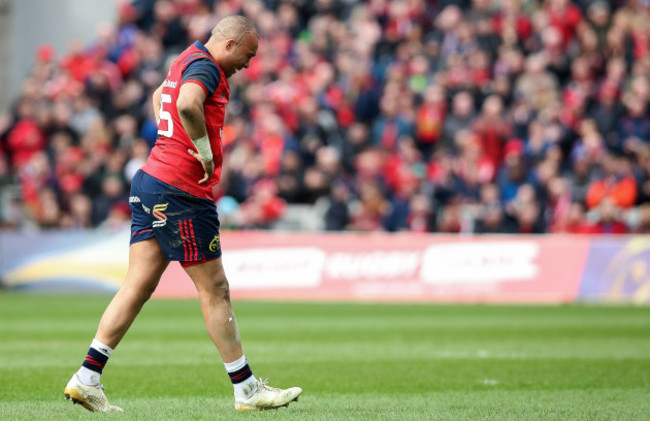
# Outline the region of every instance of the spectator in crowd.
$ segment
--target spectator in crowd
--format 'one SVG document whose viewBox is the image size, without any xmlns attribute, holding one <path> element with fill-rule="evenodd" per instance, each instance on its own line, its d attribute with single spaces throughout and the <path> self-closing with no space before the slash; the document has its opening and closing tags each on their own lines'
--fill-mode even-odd
<svg viewBox="0 0 650 421">
<path fill-rule="evenodd" d="M 441 146 L 455 152 L 457 151 L 457 146 L 455 142 L 456 137 L 459 132 L 470 128 L 475 119 L 474 99 L 469 92 L 463 91 L 457 93 L 453 96 L 451 109 L 449 114 L 445 117 L 442 129 L 442 139 Z"/>
<path fill-rule="evenodd" d="M 429 159 L 436 144 L 441 141 L 442 131 L 442 127 L 447 111 L 447 104 L 445 98 L 445 91 L 438 85 L 435 84 L 428 87 L 424 93 L 423 101 L 417 110 L 415 124 L 416 136 L 417 144 L 425 159 Z"/>
<path fill-rule="evenodd" d="M 0 115 L 0 227 L 80 228 L 116 226 L 129 219 L 124 205 L 131 178 L 145 160 L 158 135 L 149 97 L 165 76 L 168 59 L 193 40 L 206 41 L 210 29 L 223 15 L 246 14 L 258 26 L 265 48 L 247 70 L 231 78 L 229 110 L 222 137 L 227 162 L 215 194 L 230 228 L 272 228 L 290 205 L 325 205 L 323 228 L 330 230 L 403 230 L 419 232 L 533 233 L 550 232 L 595 233 L 648 232 L 650 197 L 650 54 L 647 40 L 650 9 L 640 1 L 501 0 L 429 1 L 345 1 L 291 2 L 187 0 L 136 0 L 120 2 L 116 21 L 100 26 L 92 43 L 72 42 L 67 50 L 58 52 L 46 44 L 35 50 L 33 69 L 26 75 L 11 109 Z"/>
<path fill-rule="evenodd" d="M 492 183 L 486 183 L 481 186 L 480 197 L 480 201 L 477 210 L 476 220 L 473 231 L 479 234 L 489 234 L 502 233 L 506 232 L 505 217 L 498 187 Z"/>
<path fill-rule="evenodd" d="M 606 198 L 614 206 L 624 209 L 630 208 L 636 203 L 637 191 L 636 180 L 632 172 L 631 163 L 627 158 L 620 156 L 608 155 L 603 158 L 603 175 L 591 183 L 587 192 L 586 201 L 588 209 L 596 209 Z M 610 215 L 609 208 L 607 214 Z"/>
<path fill-rule="evenodd" d="M 504 116 L 503 101 L 498 95 L 491 95 L 484 100 L 481 113 L 474 122 L 472 129 L 479 136 L 482 153 L 492 165 L 495 169 L 500 167 L 502 157 L 502 150 L 507 140 L 511 139 L 512 133 L 511 125 Z"/>
<path fill-rule="evenodd" d="M 628 232 L 628 229 L 621 217 L 621 208 L 617 206 L 612 198 L 606 196 L 600 203 L 594 213 L 597 221 L 594 227 L 594 233 L 601 234 L 623 234 Z"/>
<path fill-rule="evenodd" d="M 350 193 L 348 187 L 342 183 L 338 183 L 332 187 L 324 217 L 324 228 L 328 231 L 341 231 L 346 229 L 349 223 L 350 219 L 349 199 Z"/>
</svg>

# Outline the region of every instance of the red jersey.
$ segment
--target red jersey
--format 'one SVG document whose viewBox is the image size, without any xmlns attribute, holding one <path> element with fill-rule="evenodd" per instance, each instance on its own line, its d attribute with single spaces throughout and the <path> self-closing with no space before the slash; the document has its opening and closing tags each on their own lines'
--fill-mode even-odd
<svg viewBox="0 0 650 421">
<path fill-rule="evenodd" d="M 184 72 L 188 65 L 198 59 L 214 59 L 200 43 L 195 43 L 180 54 L 173 62 L 163 84 L 158 125 L 158 138 L 145 165 L 141 169 L 161 181 L 188 193 L 203 198 L 214 199 L 212 187 L 220 181 L 223 157 L 221 134 L 225 115 L 225 107 L 228 102 L 230 91 L 226 76 L 218 66 L 220 74 L 219 83 L 211 96 L 203 83 L 195 79 L 182 80 Z M 213 155 L 215 171 L 208 183 L 198 184 L 205 174 L 201 163 L 188 153 L 188 149 L 197 150 L 184 129 L 179 116 L 176 105 L 181 85 L 188 82 L 196 83 L 202 86 L 207 95 L 204 105 L 204 112 L 207 132 Z"/>
</svg>

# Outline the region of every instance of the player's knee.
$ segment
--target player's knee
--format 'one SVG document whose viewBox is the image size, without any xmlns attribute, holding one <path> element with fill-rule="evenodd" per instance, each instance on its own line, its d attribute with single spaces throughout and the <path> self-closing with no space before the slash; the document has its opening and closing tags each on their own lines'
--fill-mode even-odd
<svg viewBox="0 0 650 421">
<path fill-rule="evenodd" d="M 229 300 L 230 296 L 230 292 L 229 285 L 227 278 L 222 274 L 218 274 L 210 280 L 205 291 L 214 297 L 223 298 Z"/>
<path fill-rule="evenodd" d="M 225 293 L 229 295 L 230 288 L 229 287 L 229 283 L 225 275 L 220 275 L 222 276 L 216 276 L 214 280 L 214 288 L 218 290 L 220 292 Z"/>
<path fill-rule="evenodd" d="M 132 300 L 142 304 L 149 300 L 156 288 L 155 286 L 150 285 L 147 283 L 138 283 L 137 286 L 131 285 L 127 288 L 125 292 L 130 295 Z"/>
</svg>

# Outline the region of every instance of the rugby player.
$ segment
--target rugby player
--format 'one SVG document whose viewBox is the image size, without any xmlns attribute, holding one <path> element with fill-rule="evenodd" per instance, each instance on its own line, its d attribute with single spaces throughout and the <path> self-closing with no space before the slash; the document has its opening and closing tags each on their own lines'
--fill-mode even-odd
<svg viewBox="0 0 650 421">
<path fill-rule="evenodd" d="M 107 361 L 154 290 L 170 261 L 179 261 L 197 288 L 203 316 L 209 335 L 219 352 L 234 387 L 235 406 L 236 410 L 257 410 L 278 408 L 298 399 L 303 389 L 294 387 L 285 390 L 274 388 L 255 378 L 243 352 L 235 316 L 230 302 L 229 285 L 222 266 L 218 216 L 211 186 L 219 182 L 223 158 L 221 135 L 229 92 L 228 78 L 248 65 L 257 52 L 259 37 L 252 21 L 242 16 L 230 16 L 218 21 L 206 43 L 196 42 L 179 55 L 172 64 L 165 80 L 153 95 L 154 110 L 158 125 L 158 139 L 146 163 L 133 179 L 130 196 L 132 220 L 128 270 L 123 284 L 106 309 L 82 366 L 71 378 L 64 390 L 66 398 L 92 411 L 122 411 L 119 407 L 109 404 L 99 377 Z"/>
</svg>

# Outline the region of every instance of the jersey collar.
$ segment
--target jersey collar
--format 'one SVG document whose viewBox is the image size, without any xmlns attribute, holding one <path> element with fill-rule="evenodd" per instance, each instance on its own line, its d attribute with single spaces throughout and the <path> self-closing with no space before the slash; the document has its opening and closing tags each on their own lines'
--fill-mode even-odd
<svg viewBox="0 0 650 421">
<path fill-rule="evenodd" d="M 212 59 L 212 57 L 208 50 L 204 45 L 204 44 L 197 40 L 198 41 L 195 41 L 193 45 L 210 56 Z"/>
</svg>

